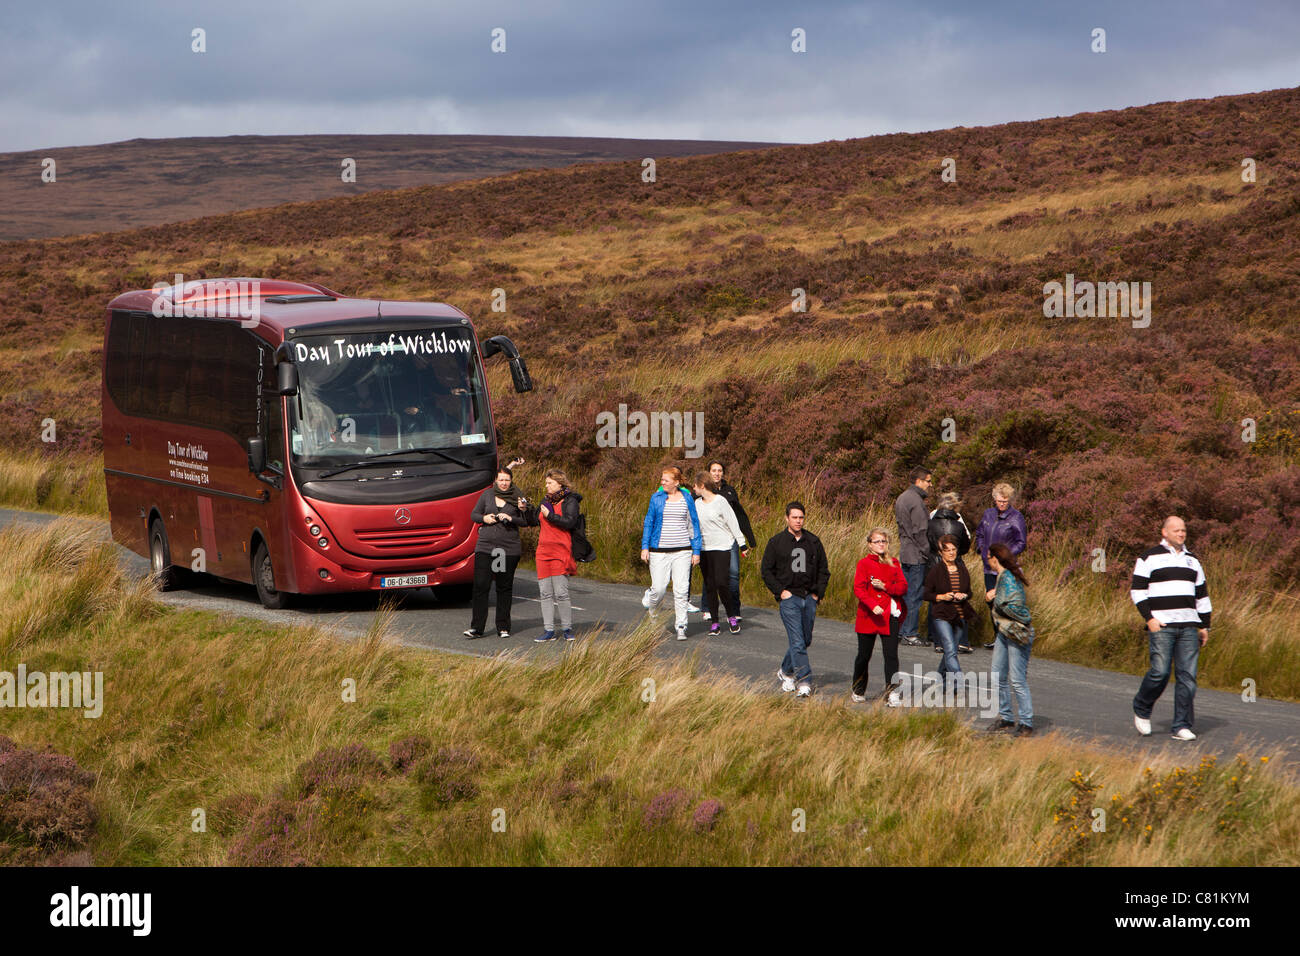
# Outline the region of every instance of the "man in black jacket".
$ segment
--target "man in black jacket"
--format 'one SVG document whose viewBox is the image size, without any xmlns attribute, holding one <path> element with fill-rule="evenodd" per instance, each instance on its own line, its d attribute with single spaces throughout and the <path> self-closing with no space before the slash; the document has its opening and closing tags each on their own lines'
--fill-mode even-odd
<svg viewBox="0 0 1300 956">
<path fill-rule="evenodd" d="M 777 675 L 785 692 L 798 691 L 798 697 L 808 697 L 812 693 L 810 664 L 806 650 L 811 643 L 817 606 L 829 582 L 829 569 L 823 546 L 817 537 L 804 529 L 805 510 L 801 502 L 795 501 L 786 505 L 786 528 L 772 537 L 766 546 L 761 565 L 763 580 L 779 603 L 779 613 L 787 631 L 789 647 Z"/>
<path fill-rule="evenodd" d="M 750 520 L 740 502 L 735 488 L 724 480 L 725 466 L 721 461 L 716 459 L 709 463 L 708 470 L 713 480 L 719 487 L 719 493 L 727 500 L 736 516 L 739 527 L 750 548 L 754 547 L 756 542 Z M 731 552 L 729 571 L 729 585 L 735 606 L 740 607 L 739 579 L 740 575 L 740 545 L 733 544 Z M 738 613 L 737 620 L 743 619 Z"/>
</svg>

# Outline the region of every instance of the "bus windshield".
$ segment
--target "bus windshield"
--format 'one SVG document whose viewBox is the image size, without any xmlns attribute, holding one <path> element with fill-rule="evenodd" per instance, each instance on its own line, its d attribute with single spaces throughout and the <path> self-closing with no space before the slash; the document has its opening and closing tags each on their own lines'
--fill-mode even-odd
<svg viewBox="0 0 1300 956">
<path fill-rule="evenodd" d="M 311 467 L 347 462 L 404 449 L 455 448 L 488 443 L 488 406 L 473 338 L 468 328 L 335 334 L 296 338 L 290 343 L 299 373 L 299 395 L 289 400 L 291 449 L 295 463 Z"/>
</svg>

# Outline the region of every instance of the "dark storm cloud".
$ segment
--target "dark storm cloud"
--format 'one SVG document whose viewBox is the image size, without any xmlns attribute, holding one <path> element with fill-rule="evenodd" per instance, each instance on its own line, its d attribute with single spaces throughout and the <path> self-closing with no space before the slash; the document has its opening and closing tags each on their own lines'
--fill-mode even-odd
<svg viewBox="0 0 1300 956">
<path fill-rule="evenodd" d="M 250 133 L 451 132 L 812 141 L 882 132 L 983 124 L 1300 84 L 1300 8 L 1286 4 L 996 3 L 917 2 L 897 4 L 726 2 L 385 2 L 118 4 L 79 2 L 7 6 L 0 21 L 0 151 L 148 137 Z M 507 53 L 490 52 L 490 30 L 507 29 Z M 206 29 L 207 53 L 190 52 L 190 30 Z M 807 30 L 807 54 L 791 52 L 791 29 Z M 1092 28 L 1106 29 L 1107 53 L 1090 52 Z"/>
</svg>

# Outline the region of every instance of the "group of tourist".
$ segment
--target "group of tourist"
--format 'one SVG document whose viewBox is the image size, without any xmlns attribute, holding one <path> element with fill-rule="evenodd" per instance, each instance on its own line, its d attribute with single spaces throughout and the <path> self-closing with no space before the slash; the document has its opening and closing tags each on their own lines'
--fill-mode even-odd
<svg viewBox="0 0 1300 956">
<path fill-rule="evenodd" d="M 499 638 L 510 638 L 514 575 L 522 553 L 520 527 L 540 526 L 536 556 L 537 572 L 544 631 L 534 640 L 540 644 L 559 639 L 574 641 L 568 578 L 576 572 L 576 562 L 591 551 L 580 524 L 581 495 L 571 489 L 567 476 L 556 468 L 545 473 L 545 494 L 541 502 L 534 506 L 513 484 L 513 467 L 524 462 L 518 458 L 498 470 L 493 486 L 483 492 L 471 513 L 471 519 L 480 527 L 475 552 L 471 625 L 463 634 L 471 640 L 484 637 L 490 587 L 496 585 L 495 625 Z M 556 634 L 557 613 L 561 635 Z"/>
<path fill-rule="evenodd" d="M 931 644 L 940 656 L 937 679 L 952 684 L 962 673 L 960 655 L 974 652 L 968 636 L 977 613 L 971 576 L 964 559 L 973 545 L 983 565 L 982 596 L 992 624 L 991 669 L 998 679 L 998 717 L 989 730 L 1027 736 L 1033 733 L 1033 704 L 1026 675 L 1035 635 L 1021 560 L 1027 544 L 1026 518 L 1013 504 L 1014 488 L 998 482 L 973 536 L 961 515 L 961 497 L 951 492 L 939 496 L 934 510 L 925 509 L 934 480 L 929 468 L 916 467 L 894 506 L 899 548 L 895 559 L 889 530 L 876 526 L 866 535 L 867 554 L 857 562 L 853 578 L 857 643 L 850 699 L 865 702 L 869 667 L 878 639 L 882 649 L 884 684 L 881 695 L 890 706 L 901 706 L 899 646 Z M 680 467 L 664 466 L 643 518 L 640 558 L 649 566 L 650 586 L 642 596 L 642 606 L 653 616 L 672 586 L 675 637 L 687 640 L 692 569 L 702 568 L 703 610 L 710 636 L 720 634 L 724 619 L 731 634 L 740 633 L 739 563 L 756 542 L 735 488 L 725 480 L 725 465 L 715 459 L 685 487 Z M 567 578 L 576 571 L 575 558 L 591 548 L 580 532 L 580 497 L 556 469 L 546 473 L 546 497 L 535 507 L 514 488 L 511 467 L 505 467 L 477 504 L 472 519 L 481 525 L 475 565 L 473 619 L 466 637 L 482 637 L 490 584 L 497 584 L 497 633 L 509 637 L 513 573 L 520 557 L 519 527 L 541 525 L 537 559 L 544 631 L 537 642 L 556 640 L 555 615 L 565 640 L 574 640 Z M 1186 529 L 1182 519 L 1171 515 L 1163 524 L 1161 544 L 1140 557 L 1133 575 L 1132 598 L 1149 632 L 1150 667 L 1133 702 L 1135 726 L 1143 736 L 1151 733 L 1150 713 L 1174 669 L 1177 676 L 1173 735 L 1191 741 L 1198 651 L 1207 642 L 1211 608 L 1203 569 L 1185 545 Z M 761 578 L 776 602 L 788 645 L 777 675 L 782 690 L 807 698 L 814 692 L 809 653 L 817 611 L 831 579 L 823 543 L 806 526 L 804 504 L 794 500 L 785 507 L 784 526 L 766 542 L 760 564 Z M 920 637 L 921 603 L 928 604 L 924 642 Z"/>
</svg>

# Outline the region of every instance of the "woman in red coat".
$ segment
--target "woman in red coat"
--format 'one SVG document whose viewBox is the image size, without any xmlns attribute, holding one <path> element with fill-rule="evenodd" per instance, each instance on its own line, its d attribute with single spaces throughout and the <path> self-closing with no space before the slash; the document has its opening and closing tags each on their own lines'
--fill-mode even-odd
<svg viewBox="0 0 1300 956">
<path fill-rule="evenodd" d="M 858 600 L 856 623 L 858 651 L 855 661 L 852 688 L 853 702 L 864 702 L 868 676 L 868 666 L 879 634 L 884 655 L 886 694 L 890 706 L 898 706 L 901 702 L 897 690 L 899 626 L 906 611 L 904 596 L 907 591 L 907 582 L 897 561 L 888 556 L 890 537 L 885 529 L 876 527 L 868 535 L 869 553 L 857 563 L 853 591 Z"/>
<path fill-rule="evenodd" d="M 564 640 L 573 642 L 572 611 L 567 578 L 577 572 L 572 550 L 572 532 L 577 524 L 582 496 L 571 490 L 567 477 L 559 469 L 550 469 L 545 476 L 545 496 L 538 509 L 540 532 L 536 555 L 537 574 L 544 631 L 534 642 L 541 643 L 557 640 L 555 619 L 557 609 Z"/>
</svg>

